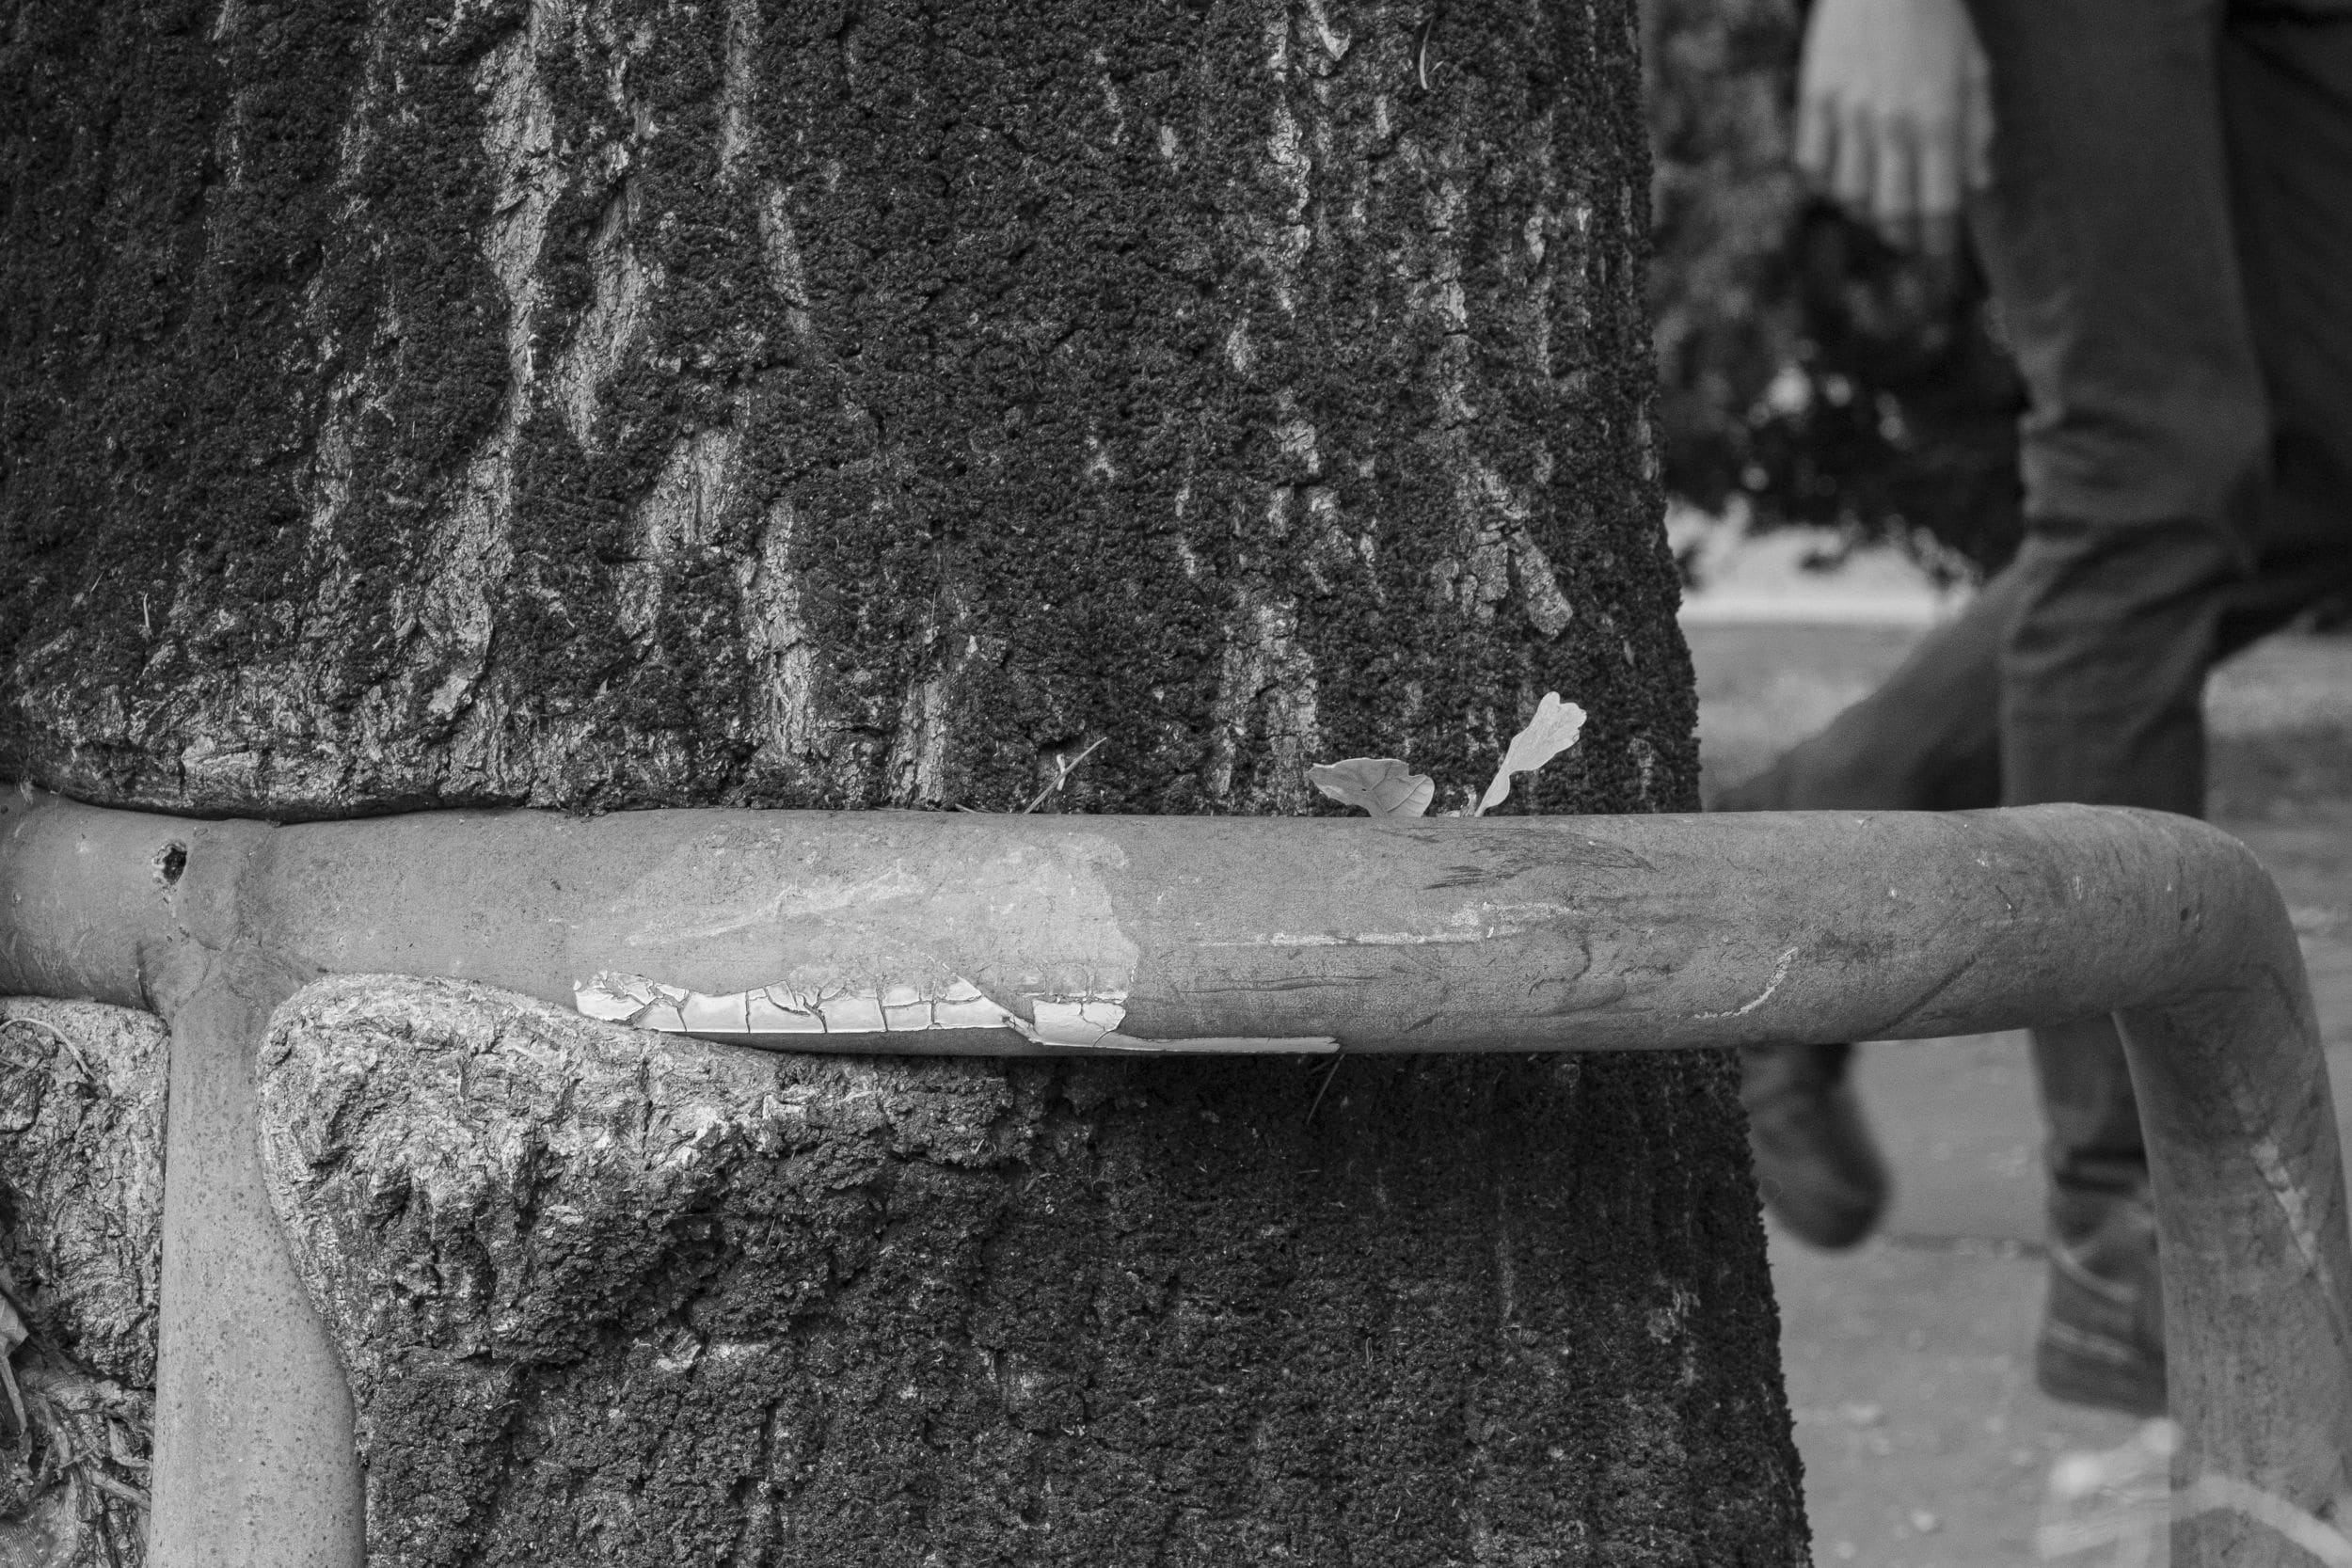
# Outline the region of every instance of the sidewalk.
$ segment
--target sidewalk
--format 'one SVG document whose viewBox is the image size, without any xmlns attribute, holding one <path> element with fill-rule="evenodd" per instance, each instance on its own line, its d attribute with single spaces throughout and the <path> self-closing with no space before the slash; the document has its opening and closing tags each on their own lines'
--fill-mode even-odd
<svg viewBox="0 0 2352 1568">
<path fill-rule="evenodd" d="M 2054 1561 L 2080 1568 L 2162 1563 L 2110 1544 L 2047 1560 L 2036 1549 L 2056 1465 L 2066 1455 L 2115 1451 L 2137 1437 L 2139 1423 L 2055 1403 L 2031 1386 L 2031 1346 L 2042 1303 L 2040 1120 L 2022 1035 L 1876 1044 L 1861 1053 L 1858 1085 L 1896 1171 L 1897 1196 L 1883 1236 L 1856 1252 L 1827 1257 L 1776 1233 L 1772 1242 L 1788 1387 L 1820 1563 L 1897 1568 L 1997 1568 Z M 2340 1127 L 2352 1145 L 2352 638 L 2273 640 L 2217 674 L 2209 700 L 2216 818 L 2250 846 L 2279 879 L 2303 941 L 2329 1052 Z M 1686 624 L 1700 681 L 1702 754 L 1710 784 L 1741 777 L 1875 685 L 1919 635 L 1913 626 Z"/>
</svg>

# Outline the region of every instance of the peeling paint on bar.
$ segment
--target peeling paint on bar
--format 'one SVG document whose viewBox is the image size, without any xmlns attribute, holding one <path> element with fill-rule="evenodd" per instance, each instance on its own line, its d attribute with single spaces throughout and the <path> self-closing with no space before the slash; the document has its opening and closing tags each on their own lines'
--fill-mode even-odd
<svg viewBox="0 0 2352 1568">
<path fill-rule="evenodd" d="M 1043 1043 L 1075 1046 L 1093 1046 L 1113 1036 L 1125 1016 L 1125 991 L 1077 997 L 1030 997 L 1035 1022 L 1031 1033 Z"/>
<path fill-rule="evenodd" d="M 810 990 L 782 983 L 713 997 L 632 974 L 606 971 L 574 987 L 576 1007 L 585 1016 L 659 1032 L 774 1049 L 818 1049 L 829 1037 L 1002 1028 L 1055 1051 L 1161 1053 L 1334 1053 L 1339 1041 L 1331 1037 L 1217 1037 L 1149 1040 L 1119 1033 L 1125 1017 L 1125 991 L 1026 996 L 1035 1018 L 1025 1020 L 960 976 L 935 993 L 914 986 Z"/>
</svg>

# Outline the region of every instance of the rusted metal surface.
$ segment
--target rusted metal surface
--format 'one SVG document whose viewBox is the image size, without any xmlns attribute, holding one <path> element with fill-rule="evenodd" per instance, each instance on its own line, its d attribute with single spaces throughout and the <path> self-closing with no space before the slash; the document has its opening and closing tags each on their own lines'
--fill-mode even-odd
<svg viewBox="0 0 2352 1568">
<path fill-rule="evenodd" d="M 1826 814 L 1398 821 L 648 811 L 586 820 L 532 814 L 447 814 L 276 828 L 145 816 L 20 794 L 0 811 L 0 990 L 154 1006 L 180 1026 L 225 990 L 253 1009 L 328 973 L 465 976 L 569 1006 L 601 974 L 657 1023 L 814 1049 L 993 1054 L 1337 1042 L 1346 1052 L 1674 1049 L 1800 1039 L 1944 1037 L 2114 1011 L 2121 1017 L 2148 1121 L 2163 1246 L 2174 1412 L 2186 1427 L 2182 1485 L 2241 1485 L 2324 1520 L 2335 1515 L 2352 1447 L 2352 1243 L 2324 1064 L 2295 936 L 2270 879 L 2233 838 L 2193 821 L 2153 814 L 2069 806 L 1970 814 Z M 2214 1509 L 2177 1527 L 2176 1564 L 2289 1562 L 2295 1548 L 2246 1509 Z M 166 1250 L 192 1246 L 210 1217 L 175 1209 Z M 224 1180 L 207 1202 L 259 1213 L 260 1195 Z M 158 1467 L 215 1460 L 170 1447 L 165 1420 Z M 342 1396 L 288 1367 L 319 1409 Z"/>
</svg>

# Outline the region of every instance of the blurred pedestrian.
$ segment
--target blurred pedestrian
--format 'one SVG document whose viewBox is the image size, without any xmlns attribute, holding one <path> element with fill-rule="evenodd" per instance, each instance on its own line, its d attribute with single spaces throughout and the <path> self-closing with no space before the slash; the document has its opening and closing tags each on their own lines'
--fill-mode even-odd
<svg viewBox="0 0 2352 1568">
<path fill-rule="evenodd" d="M 1719 809 L 1939 809 L 2075 800 L 2201 815 L 2204 803 L 2203 682 L 2212 664 L 2352 584 L 2352 0 L 1815 0 L 1801 71 L 1797 159 L 1820 187 L 1895 243 L 1936 256 L 1973 235 L 2030 397 L 2020 446 L 2027 535 L 2016 560 L 1872 695 L 1716 802 Z M 2114 1023 L 2102 1016 L 2034 1032 L 2033 1053 L 2049 1130 L 2051 1291 L 2036 1354 L 2037 1382 L 2054 1397 L 2149 1415 L 2166 1408 L 2158 1258 L 2137 1111 Z M 1795 1234 L 1824 1247 L 1858 1243 L 1883 1210 L 1887 1178 L 1849 1082 L 1850 1045 L 1751 1051 L 1743 1082 L 1766 1204 Z"/>
</svg>

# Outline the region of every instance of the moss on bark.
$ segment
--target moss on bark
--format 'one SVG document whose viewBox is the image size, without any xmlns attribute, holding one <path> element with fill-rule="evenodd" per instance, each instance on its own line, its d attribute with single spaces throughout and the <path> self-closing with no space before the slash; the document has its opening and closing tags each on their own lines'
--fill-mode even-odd
<svg viewBox="0 0 2352 1568">
<path fill-rule="evenodd" d="M 456 803 L 1008 804 L 1026 798 L 1073 747 L 1104 737 L 1065 804 L 1091 810 L 1303 810 L 1299 767 L 1325 755 L 1387 751 L 1466 789 L 1545 689 L 1567 691 L 1595 715 L 1581 757 L 1538 789 L 1541 805 L 1643 810 L 1689 800 L 1691 699 L 1656 512 L 1642 270 L 1646 166 L 1629 11 L 1505 0 L 1453 7 L 1209 5 L 1049 0 L 1009 10 L 833 3 L 675 9 L 655 4 L 276 6 L 241 1 L 217 15 L 29 3 L 6 54 L 11 182 L 0 525 L 0 768 L 104 803 L 304 816 Z"/>
</svg>

